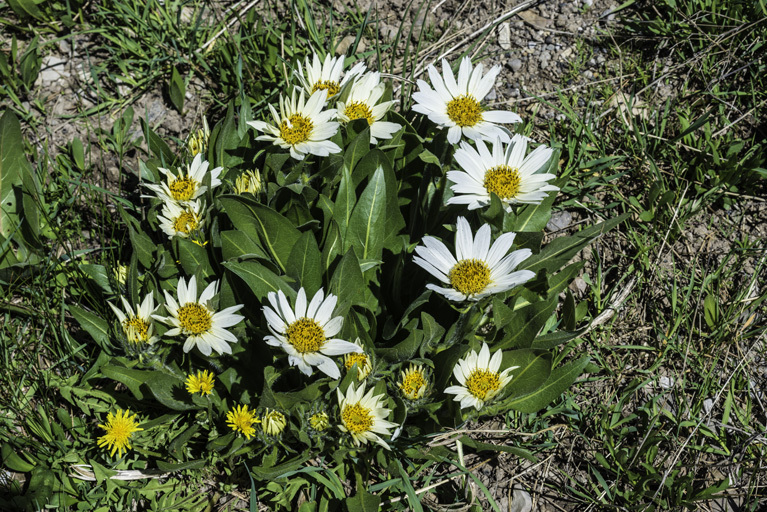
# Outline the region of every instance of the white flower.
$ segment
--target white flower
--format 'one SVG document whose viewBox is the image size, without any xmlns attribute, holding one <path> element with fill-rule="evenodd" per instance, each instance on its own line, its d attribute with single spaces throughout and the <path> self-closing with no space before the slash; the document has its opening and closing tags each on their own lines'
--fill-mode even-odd
<svg viewBox="0 0 767 512">
<path fill-rule="evenodd" d="M 289 365 L 297 366 L 302 373 L 309 375 L 313 374 L 312 365 L 316 367 L 331 378 L 336 379 L 340 378 L 340 371 L 336 363 L 329 357 L 355 352 L 362 352 L 362 348 L 350 342 L 334 338 L 340 331 L 343 323 L 343 316 L 331 317 L 338 298 L 331 293 L 325 298 L 322 288 L 318 291 L 307 306 L 306 292 L 302 286 L 298 293 L 294 309 L 291 308 L 285 295 L 281 290 L 277 293 L 271 292 L 267 296 L 272 308 L 264 305 L 263 310 L 271 335 L 264 338 L 268 345 L 281 347 L 288 355 Z"/>
<path fill-rule="evenodd" d="M 204 208 L 199 201 L 194 201 L 179 203 L 175 201 L 165 201 L 161 212 L 158 218 L 162 231 L 170 238 L 177 235 L 183 238 L 188 238 L 202 228 L 203 222 L 203 213 L 201 212 Z"/>
<path fill-rule="evenodd" d="M 121 299 L 125 312 L 121 311 L 111 303 L 108 303 L 120 322 L 128 341 L 137 344 L 145 343 L 152 344 L 156 342 L 159 338 L 153 334 L 153 325 L 150 318 L 157 308 L 154 303 L 153 293 L 148 293 L 140 305 L 137 304 L 135 312 L 124 296 Z"/>
<path fill-rule="evenodd" d="M 291 156 L 298 160 L 302 160 L 307 153 L 322 156 L 340 152 L 341 148 L 333 142 L 327 140 L 337 132 L 339 123 L 332 121 L 336 116 L 336 109 L 323 110 L 328 91 L 319 90 L 311 95 L 306 102 L 302 90 L 298 98 L 294 89 L 289 100 L 280 95 L 280 114 L 270 103 L 269 107 L 275 124 L 272 125 L 262 121 L 253 121 L 246 123 L 265 134 L 255 139 L 270 141 L 284 149 L 289 149 Z"/>
<path fill-rule="evenodd" d="M 364 383 L 355 389 L 354 382 L 348 388 L 345 397 L 336 387 L 340 410 L 341 422 L 337 427 L 344 432 L 348 432 L 351 436 L 355 447 L 370 441 L 374 442 L 389 450 L 389 445 L 376 434 L 390 435 L 389 429 L 399 425 L 386 420 L 390 413 L 390 409 L 383 407 L 384 394 L 373 396 L 374 389 L 370 389 L 366 395 Z"/>
<path fill-rule="evenodd" d="M 540 204 L 547 196 L 549 192 L 557 192 L 559 188 L 546 182 L 555 178 L 555 174 L 537 173 L 551 157 L 553 151 L 542 144 L 526 157 L 527 138 L 516 134 L 506 148 L 500 138 L 496 140 L 491 154 L 484 142 L 476 141 L 477 150 L 465 142 L 461 142 L 460 147 L 455 153 L 455 160 L 462 167 L 463 171 L 454 170 L 447 173 L 448 179 L 455 183 L 451 188 L 455 194 L 446 204 L 467 204 L 470 211 L 490 204 L 491 192 L 496 194 L 505 205 L 506 210 L 510 212 L 512 204 Z"/>
<path fill-rule="evenodd" d="M 324 62 L 321 62 L 317 54 L 313 54 L 311 64 L 308 56 L 305 61 L 305 69 L 298 61 L 298 70 L 294 70 L 294 74 L 298 77 L 303 87 L 309 95 L 321 90 L 327 91 L 326 100 L 339 93 L 342 87 L 352 78 L 364 72 L 365 68 L 364 62 L 359 62 L 344 75 L 343 70 L 345 57 L 343 56 L 332 58 L 330 54 L 326 55 Z"/>
<path fill-rule="evenodd" d="M 207 186 L 202 184 L 208 170 L 209 162 L 202 159 L 202 153 L 198 153 L 194 158 L 191 165 L 187 167 L 186 173 L 180 170 L 178 176 L 165 168 L 159 168 L 159 171 L 166 176 L 167 182 L 159 184 L 146 184 L 145 186 L 155 192 L 158 198 L 166 202 L 181 202 L 192 201 L 206 192 Z M 220 185 L 221 181 L 218 177 L 224 168 L 218 167 L 210 171 L 211 179 L 211 189 Z"/>
<path fill-rule="evenodd" d="M 461 385 L 451 386 L 445 389 L 445 393 L 456 395 L 453 401 L 460 401 L 460 409 L 474 406 L 476 410 L 480 410 L 486 403 L 490 401 L 511 381 L 512 377 L 509 373 L 513 370 L 519 368 L 518 366 L 508 368 L 499 373 L 498 370 L 502 361 L 502 350 L 497 350 L 491 359 L 488 345 L 484 342 L 479 354 L 472 350 L 465 359 L 460 359 L 454 367 L 453 374 Z"/>
<path fill-rule="evenodd" d="M 448 142 L 455 144 L 460 140 L 462 134 L 473 140 L 495 140 L 498 136 L 505 142 L 509 142 L 509 137 L 505 129 L 500 127 L 495 123 L 517 123 L 522 121 L 517 114 L 506 111 L 484 111 L 480 102 L 491 91 L 495 80 L 501 70 L 500 66 L 493 66 L 486 75 L 482 76 L 483 66 L 479 63 L 473 70 L 469 57 L 464 57 L 460 65 L 457 82 L 447 60 L 442 59 L 443 77 L 432 64 L 427 68 L 434 90 L 424 80 L 418 80 L 419 91 L 411 95 L 416 103 L 411 109 L 425 115 L 440 128 L 448 128 Z"/>
<path fill-rule="evenodd" d="M 435 291 L 454 301 L 477 300 L 489 295 L 503 292 L 526 282 L 535 276 L 534 272 L 527 270 L 512 272 L 519 264 L 531 255 L 531 249 L 521 249 L 506 255 L 515 238 L 515 233 L 504 233 L 491 245 L 491 227 L 485 223 L 473 238 L 468 221 L 462 217 L 458 217 L 455 241 L 456 256 L 453 255 L 441 241 L 429 236 L 423 238 L 423 245 L 415 248 L 417 255 L 413 261 L 449 287 L 444 288 L 428 283 L 427 288 Z"/>
<path fill-rule="evenodd" d="M 380 82 L 380 72 L 370 72 L 356 78 L 351 87 L 350 92 L 345 102 L 338 101 L 338 119 L 343 123 L 362 118 L 366 119 L 370 127 L 370 141 L 373 145 L 377 144 L 377 139 L 390 139 L 402 127 L 398 123 L 382 121 L 382 119 L 396 101 L 389 101 L 378 103 L 385 90 L 385 85 Z"/>
<path fill-rule="evenodd" d="M 177 291 L 178 302 L 166 291 L 164 291 L 166 302 L 165 306 L 170 316 L 164 318 L 153 314 L 154 318 L 174 327 L 164 334 L 170 336 L 182 335 L 187 337 L 183 347 L 184 352 L 189 352 L 195 345 L 204 355 L 209 356 L 214 349 L 218 354 L 233 353 L 228 343 L 237 343 L 237 338 L 225 329 L 235 325 L 242 321 L 244 317 L 235 313 L 241 309 L 243 305 L 232 306 L 221 311 L 217 312 L 209 304 L 217 293 L 218 280 L 213 282 L 207 286 L 198 299 L 196 277 L 192 276 L 187 285 L 183 277 L 179 278 Z"/>
</svg>

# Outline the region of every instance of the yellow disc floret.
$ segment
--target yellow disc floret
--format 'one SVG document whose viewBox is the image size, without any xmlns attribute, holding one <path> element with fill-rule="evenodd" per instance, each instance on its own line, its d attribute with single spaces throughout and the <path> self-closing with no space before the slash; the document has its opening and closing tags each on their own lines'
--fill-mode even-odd
<svg viewBox="0 0 767 512">
<path fill-rule="evenodd" d="M 309 118 L 297 113 L 291 115 L 288 120 L 283 120 L 280 125 L 280 138 L 290 145 L 294 145 L 308 141 L 313 129 L 313 122 Z"/>
<path fill-rule="evenodd" d="M 483 184 L 488 193 L 494 193 L 500 198 L 504 200 L 512 199 L 519 193 L 521 184 L 521 178 L 517 169 L 506 165 L 501 165 L 493 167 L 486 171 Z"/>
<path fill-rule="evenodd" d="M 146 343 L 149 338 L 149 333 L 150 323 L 139 317 L 133 316 L 131 317 L 127 317 L 122 323 L 123 328 L 129 341 L 133 343 Z"/>
<path fill-rule="evenodd" d="M 214 374 L 207 370 L 202 371 L 198 371 L 197 374 L 190 374 L 185 381 L 187 391 L 191 394 L 198 393 L 202 395 L 206 395 L 212 392 L 214 385 Z"/>
<path fill-rule="evenodd" d="M 339 93 L 340 91 L 340 86 L 337 82 L 330 80 L 318 80 L 312 87 L 312 93 L 313 93 L 319 90 L 327 90 L 327 99 Z"/>
<path fill-rule="evenodd" d="M 495 396 L 500 387 L 500 377 L 498 373 L 483 369 L 474 369 L 466 380 L 465 385 L 469 392 L 477 399 L 485 401 L 490 399 Z"/>
<path fill-rule="evenodd" d="M 248 439 L 256 433 L 253 424 L 260 423 L 260 420 L 255 415 L 255 410 L 249 410 L 247 405 L 240 405 L 227 413 L 227 425 L 236 432 L 241 432 Z"/>
<path fill-rule="evenodd" d="M 447 115 L 455 124 L 461 127 L 472 127 L 482 121 L 482 108 L 479 102 L 471 95 L 460 95 L 447 103 Z"/>
<path fill-rule="evenodd" d="M 190 210 L 186 210 L 179 215 L 173 222 L 173 227 L 176 232 L 182 233 L 187 235 L 194 231 L 198 226 L 199 223 L 197 214 Z"/>
<path fill-rule="evenodd" d="M 447 276 L 452 287 L 457 291 L 468 296 L 480 293 L 490 284 L 490 275 L 491 271 L 486 262 L 478 259 L 465 259 L 460 261 L 452 267 Z"/>
<path fill-rule="evenodd" d="M 351 434 L 360 434 L 369 431 L 373 425 L 373 417 L 371 414 L 371 409 L 364 407 L 359 403 L 350 405 L 346 405 L 342 412 L 342 420 L 344 425 Z"/>
<path fill-rule="evenodd" d="M 197 190 L 198 184 L 195 180 L 182 174 L 171 182 L 168 187 L 171 193 L 172 198 L 177 201 L 187 201 L 192 199 Z"/>
<path fill-rule="evenodd" d="M 344 115 L 350 119 L 348 120 L 367 119 L 368 125 L 372 125 L 375 121 L 370 107 L 365 102 L 351 102 L 346 104 L 344 111 Z"/>
<path fill-rule="evenodd" d="M 344 360 L 343 358 L 344 365 L 347 371 L 351 370 L 356 363 L 358 370 L 358 380 L 363 380 L 369 375 L 372 369 L 370 361 L 367 355 L 361 352 L 359 353 L 351 353 L 344 355 Z"/>
<path fill-rule="evenodd" d="M 411 364 L 409 368 L 402 372 L 401 379 L 398 386 L 404 397 L 410 400 L 417 400 L 422 397 L 423 397 L 428 386 L 428 381 L 424 370 L 420 365 L 418 366 Z"/>
<path fill-rule="evenodd" d="M 326 339 L 324 331 L 317 321 L 310 318 L 300 318 L 289 325 L 286 332 L 287 341 L 301 354 L 312 353 L 318 352 L 322 348 L 325 343 Z"/>
<path fill-rule="evenodd" d="M 325 412 L 320 412 L 312 415 L 309 420 L 310 426 L 314 429 L 318 431 L 323 431 L 327 429 L 330 425 L 329 420 L 329 415 Z"/>
<path fill-rule="evenodd" d="M 180 326 L 184 334 L 198 336 L 209 331 L 212 326 L 212 316 L 209 310 L 204 305 L 195 302 L 188 303 L 179 308 L 177 316 Z"/>
</svg>

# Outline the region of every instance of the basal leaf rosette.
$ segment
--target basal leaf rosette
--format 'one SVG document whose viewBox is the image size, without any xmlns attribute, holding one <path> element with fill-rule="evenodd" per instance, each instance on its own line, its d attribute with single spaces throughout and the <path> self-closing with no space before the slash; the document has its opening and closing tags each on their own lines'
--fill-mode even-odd
<svg viewBox="0 0 767 512">
<path fill-rule="evenodd" d="M 448 199 L 447 204 L 465 204 L 470 211 L 489 205 L 491 200 L 491 193 L 496 194 L 502 202 L 507 212 L 511 212 L 512 204 L 539 204 L 547 197 L 549 192 L 557 192 L 560 188 L 547 182 L 557 178 L 554 174 L 539 172 L 550 159 L 554 151 L 543 145 L 538 146 L 533 152 L 526 156 L 527 138 L 517 133 L 507 146 L 500 138 L 496 139 L 491 153 L 483 141 L 476 141 L 476 149 L 466 142 L 462 142 L 454 157 L 462 169 L 447 172 L 448 179 L 454 183 L 451 188 L 455 195 Z"/>
<path fill-rule="evenodd" d="M 290 98 L 286 98 L 281 95 L 279 101 L 280 113 L 270 103 L 269 107 L 274 123 L 270 124 L 263 121 L 251 121 L 246 124 L 265 134 L 256 137 L 256 140 L 270 141 L 283 149 L 288 149 L 294 159 L 303 160 L 308 153 L 318 156 L 327 156 L 332 153 L 338 153 L 342 151 L 338 145 L 328 139 L 337 132 L 336 109 L 323 110 L 327 97 L 327 91 L 319 90 L 311 94 L 308 100 L 305 100 L 305 94 L 302 89 L 297 97 L 295 88 L 291 94 Z"/>
<path fill-rule="evenodd" d="M 325 295 L 321 288 L 308 304 L 305 290 L 302 286 L 297 294 L 295 309 L 291 307 L 283 291 L 270 292 L 267 297 L 272 307 L 264 306 L 263 310 L 271 335 L 263 338 L 267 344 L 282 348 L 288 355 L 288 361 L 291 366 L 297 366 L 301 372 L 308 376 L 312 375 L 314 367 L 333 379 L 340 379 L 340 370 L 336 362 L 329 357 L 362 352 L 361 346 L 334 337 L 342 330 L 343 316 L 332 317 L 338 298 L 332 294 Z"/>
<path fill-rule="evenodd" d="M 237 337 L 226 329 L 235 325 L 242 321 L 244 317 L 235 313 L 245 306 L 241 304 L 230 307 L 218 312 L 210 305 L 217 294 L 218 281 L 214 281 L 207 286 L 198 299 L 196 276 L 193 276 L 187 283 L 183 277 L 179 278 L 177 290 L 178 302 L 168 292 L 164 291 L 166 302 L 165 306 L 170 316 L 164 317 L 153 314 L 153 318 L 172 326 L 164 335 L 171 337 L 181 335 L 187 337 L 183 346 L 184 352 L 189 352 L 195 345 L 205 357 L 215 351 L 219 354 L 232 354 L 230 343 L 237 343 Z"/>
<path fill-rule="evenodd" d="M 417 80 L 419 91 L 413 94 L 413 110 L 425 115 L 441 129 L 448 128 L 448 141 L 453 144 L 458 143 L 462 135 L 472 140 L 485 140 L 492 141 L 499 137 L 505 142 L 509 142 L 509 135 L 499 124 L 517 123 L 522 121 L 521 117 L 511 111 L 485 110 L 481 102 L 491 90 L 501 70 L 501 66 L 495 65 L 484 76 L 482 63 L 473 68 L 469 57 L 464 57 L 460 65 L 457 80 L 447 60 L 442 60 L 442 76 L 432 64 L 427 68 L 431 82 L 431 87 L 423 80 Z"/>
<path fill-rule="evenodd" d="M 503 292 L 523 284 L 533 278 L 535 274 L 529 270 L 513 271 L 517 266 L 532 254 L 530 249 L 523 249 L 507 254 L 514 241 L 515 233 L 504 233 L 491 245 L 491 229 L 488 224 L 482 225 L 474 238 L 468 220 L 460 216 L 457 222 L 454 256 L 440 240 L 430 236 L 423 237 L 423 245 L 415 248 L 417 256 L 412 260 L 442 282 L 446 287 L 427 283 L 427 288 L 436 291 L 452 301 L 476 301 L 490 295 Z"/>
</svg>

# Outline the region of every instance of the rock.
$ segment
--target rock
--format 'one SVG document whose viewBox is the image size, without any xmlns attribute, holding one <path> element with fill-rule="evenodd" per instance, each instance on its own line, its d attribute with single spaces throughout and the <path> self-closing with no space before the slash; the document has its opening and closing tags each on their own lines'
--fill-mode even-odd
<svg viewBox="0 0 767 512">
<path fill-rule="evenodd" d="M 662 376 L 664 377 L 660 377 L 658 382 L 659 386 L 663 389 L 670 389 L 674 386 L 675 381 L 673 377 Z"/>
<path fill-rule="evenodd" d="M 532 512 L 532 499 L 530 495 L 527 491 L 520 489 L 514 489 L 512 496 L 512 500 L 511 504 L 509 508 L 509 512 Z"/>
<path fill-rule="evenodd" d="M 336 55 L 345 55 L 348 53 L 349 49 L 356 39 L 354 35 L 349 34 L 341 40 L 336 48 Z"/>
<path fill-rule="evenodd" d="M 488 94 L 484 97 L 484 100 L 489 101 L 494 101 L 497 97 L 497 93 L 495 88 L 492 88 Z"/>
<path fill-rule="evenodd" d="M 545 228 L 549 231 L 558 231 L 567 228 L 572 222 L 572 216 L 570 212 L 566 211 L 561 211 L 553 214 L 547 224 Z"/>
<path fill-rule="evenodd" d="M 500 25 L 498 29 L 498 43 L 501 48 L 505 50 L 510 50 L 512 46 L 511 43 L 511 30 L 509 22 L 505 22 Z"/>
<path fill-rule="evenodd" d="M 507 66 L 514 72 L 518 72 L 522 67 L 522 61 L 519 59 L 515 58 L 508 62 Z"/>
<path fill-rule="evenodd" d="M 592 79 L 593 77 L 593 73 L 589 70 L 585 70 L 583 73 L 584 78 L 588 79 Z"/>
<path fill-rule="evenodd" d="M 588 8 L 592 7 L 593 3 L 594 0 L 582 0 L 583 5 Z"/>
<path fill-rule="evenodd" d="M 44 86 L 70 76 L 65 68 L 66 60 L 60 58 L 55 56 L 46 56 L 42 58 L 41 67 L 41 71 L 38 77 L 38 79 Z"/>
</svg>

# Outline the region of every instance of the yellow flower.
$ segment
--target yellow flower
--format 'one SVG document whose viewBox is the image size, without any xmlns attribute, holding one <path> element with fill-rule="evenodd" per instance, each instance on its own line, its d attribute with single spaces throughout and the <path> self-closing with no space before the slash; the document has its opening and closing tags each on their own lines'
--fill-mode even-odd
<svg viewBox="0 0 767 512">
<path fill-rule="evenodd" d="M 370 373 L 372 369 L 370 358 L 363 352 L 359 352 L 355 353 L 349 353 L 344 355 L 343 360 L 347 372 L 351 370 L 355 364 L 357 364 L 358 372 L 357 376 L 359 381 L 364 380 Z M 354 343 L 362 349 L 363 348 L 360 343 L 359 338 L 357 338 Z"/>
<path fill-rule="evenodd" d="M 199 393 L 202 395 L 206 395 L 210 394 L 214 386 L 214 374 L 208 370 L 198 371 L 197 374 L 189 374 L 186 380 L 186 389 L 190 394 Z"/>
<path fill-rule="evenodd" d="M 246 438 L 250 439 L 255 433 L 254 424 L 260 423 L 260 421 L 255 415 L 255 410 L 249 410 L 247 405 L 240 405 L 227 413 L 227 425 L 232 428 L 235 432 L 241 432 Z"/>
<path fill-rule="evenodd" d="M 429 381 L 423 366 L 411 364 L 409 368 L 401 372 L 401 377 L 398 386 L 403 396 L 409 400 L 418 400 L 424 396 L 428 387 Z"/>
<path fill-rule="evenodd" d="M 277 411 L 271 411 L 267 409 L 262 421 L 262 428 L 265 433 L 272 436 L 278 436 L 284 429 L 286 427 L 287 421 L 284 415 Z"/>
<path fill-rule="evenodd" d="M 329 426 L 329 415 L 325 412 L 319 412 L 311 416 L 309 421 L 310 425 L 313 429 L 318 431 L 322 431 L 326 430 Z"/>
<path fill-rule="evenodd" d="M 116 415 L 110 412 L 107 417 L 106 425 L 97 425 L 106 431 L 106 434 L 98 439 L 98 446 L 111 448 L 110 456 L 113 456 L 116 450 L 118 452 L 118 456 L 122 456 L 122 453 L 131 448 L 130 441 L 131 433 L 144 430 L 137 426 L 136 418 L 136 414 L 130 415 L 129 410 L 124 410 L 118 409 Z"/>
<path fill-rule="evenodd" d="M 259 170 L 248 170 L 236 179 L 234 188 L 236 193 L 241 195 L 246 193 L 257 194 L 261 191 L 262 185 L 261 176 Z"/>
</svg>

